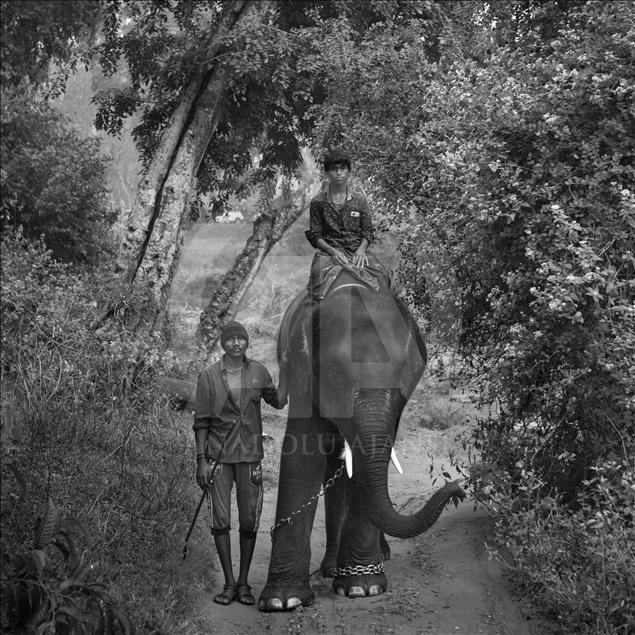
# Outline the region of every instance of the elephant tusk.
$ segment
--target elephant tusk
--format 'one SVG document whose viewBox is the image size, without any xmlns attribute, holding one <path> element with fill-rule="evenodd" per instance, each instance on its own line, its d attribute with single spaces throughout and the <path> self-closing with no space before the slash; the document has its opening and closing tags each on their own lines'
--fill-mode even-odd
<svg viewBox="0 0 635 635">
<path fill-rule="evenodd" d="M 396 450 L 395 452 L 394 446 L 391 450 L 391 460 L 393 464 L 397 471 L 401 474 L 403 474 L 403 469 L 397 457 Z"/>
<path fill-rule="evenodd" d="M 346 468 L 347 473 L 349 478 L 352 478 L 353 472 L 353 460 L 352 451 L 349 444 L 346 439 L 344 442 L 344 457 Z"/>
</svg>

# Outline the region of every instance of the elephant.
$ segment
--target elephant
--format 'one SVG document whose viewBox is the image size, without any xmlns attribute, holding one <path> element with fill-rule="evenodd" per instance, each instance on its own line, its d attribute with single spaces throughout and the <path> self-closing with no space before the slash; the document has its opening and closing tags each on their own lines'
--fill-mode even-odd
<svg viewBox="0 0 635 635">
<path fill-rule="evenodd" d="M 445 483 L 417 513 L 403 516 L 394 509 L 388 491 L 388 468 L 402 411 L 422 375 L 427 361 L 426 348 L 417 324 L 403 303 L 390 291 L 372 289 L 343 270 L 326 298 L 319 302 L 301 294 L 289 306 L 282 321 L 278 339 L 278 357 L 283 359 L 280 372 L 289 372 L 289 407 L 286 431 L 282 446 L 275 522 L 272 528 L 272 548 L 267 582 L 259 598 L 258 608 L 262 611 L 280 611 L 314 603 L 315 597 L 309 583 L 310 541 L 319 490 L 324 488 L 327 547 L 320 567 L 323 575 L 333 577 L 333 590 L 342 596 L 357 597 L 379 595 L 388 589 L 382 561 L 390 552 L 382 534 L 403 538 L 418 535 L 434 524 L 447 503 L 466 497 L 458 481 Z"/>
</svg>

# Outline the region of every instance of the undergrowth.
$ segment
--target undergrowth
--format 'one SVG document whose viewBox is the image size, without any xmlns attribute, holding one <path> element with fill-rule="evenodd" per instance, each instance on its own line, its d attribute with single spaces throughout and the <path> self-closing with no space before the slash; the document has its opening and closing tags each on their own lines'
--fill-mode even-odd
<svg viewBox="0 0 635 635">
<path fill-rule="evenodd" d="M 186 606 L 188 590 L 174 575 L 193 505 L 191 429 L 177 428 L 177 415 L 156 389 L 156 379 L 172 358 L 160 342 L 142 342 L 123 329 L 101 339 L 89 329 L 97 314 L 97 301 L 108 282 L 102 273 L 79 273 L 55 263 L 44 247 L 12 234 L 2 237 L 2 482 L 1 489 L 3 562 L 14 562 L 35 552 L 35 575 L 44 591 L 41 597 L 63 598 L 47 607 L 33 599 L 26 621 L 39 632 L 54 632 L 52 624 L 80 609 L 67 595 L 54 595 L 61 585 L 72 586 L 72 571 L 58 570 L 57 574 L 42 577 L 42 548 L 34 546 L 33 533 L 38 517 L 53 504 L 58 521 L 71 540 L 53 549 L 60 557 L 73 550 L 91 573 L 81 584 L 103 584 L 109 605 L 127 617 L 138 632 L 175 633 Z M 2 629 L 15 629 L 15 587 L 23 583 L 20 568 L 2 567 Z M 124 632 L 114 625 L 112 632 Z M 40 609 L 43 619 L 35 619 Z"/>
<path fill-rule="evenodd" d="M 485 478 L 480 483 L 489 482 L 481 493 L 495 514 L 497 546 L 489 549 L 509 571 L 523 595 L 533 597 L 541 608 L 552 615 L 566 632 L 576 633 L 628 635 L 635 621 L 635 527 L 635 470 L 619 461 L 605 461 L 584 483 L 573 509 L 557 498 L 544 495 L 545 483 L 534 473 L 526 471 L 514 480 Z"/>
</svg>

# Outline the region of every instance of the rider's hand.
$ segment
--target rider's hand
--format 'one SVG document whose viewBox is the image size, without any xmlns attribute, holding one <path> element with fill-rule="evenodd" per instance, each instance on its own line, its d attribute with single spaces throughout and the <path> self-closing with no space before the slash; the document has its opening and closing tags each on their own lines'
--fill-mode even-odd
<svg viewBox="0 0 635 635">
<path fill-rule="evenodd" d="M 348 258 L 345 253 L 336 249 L 332 249 L 331 256 L 334 263 L 340 265 L 344 266 L 349 262 Z"/>
<path fill-rule="evenodd" d="M 368 258 L 366 254 L 366 249 L 363 247 L 359 247 L 355 252 L 353 258 L 353 265 L 359 268 L 363 268 L 364 266 L 368 265 Z"/>
<path fill-rule="evenodd" d="M 203 489 L 209 488 L 210 480 L 210 467 L 206 459 L 202 458 L 197 461 L 196 480 L 199 486 Z"/>
</svg>

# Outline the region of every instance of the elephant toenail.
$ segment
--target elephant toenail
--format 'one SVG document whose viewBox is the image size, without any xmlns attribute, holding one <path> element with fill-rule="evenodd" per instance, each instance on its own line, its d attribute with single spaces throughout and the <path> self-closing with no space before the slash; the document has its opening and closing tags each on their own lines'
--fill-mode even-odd
<svg viewBox="0 0 635 635">
<path fill-rule="evenodd" d="M 268 608 L 274 610 L 283 610 L 284 606 L 283 607 L 283 602 L 279 598 L 275 598 L 268 601 L 267 606 Z"/>
<path fill-rule="evenodd" d="M 343 587 L 338 587 L 336 590 L 337 594 L 341 596 L 345 596 L 346 595 L 345 591 Z"/>
<path fill-rule="evenodd" d="M 302 603 L 300 599 L 296 597 L 292 597 L 287 600 L 287 609 L 292 609 L 302 605 Z"/>
<path fill-rule="evenodd" d="M 359 586 L 352 586 L 349 590 L 349 597 L 365 597 L 366 594 L 363 588 Z"/>
<path fill-rule="evenodd" d="M 368 594 L 370 596 L 374 596 L 382 594 L 382 590 L 380 586 L 378 585 L 372 585 L 369 587 Z"/>
</svg>

